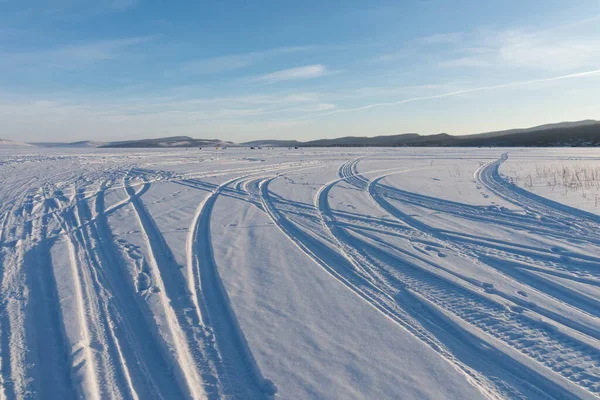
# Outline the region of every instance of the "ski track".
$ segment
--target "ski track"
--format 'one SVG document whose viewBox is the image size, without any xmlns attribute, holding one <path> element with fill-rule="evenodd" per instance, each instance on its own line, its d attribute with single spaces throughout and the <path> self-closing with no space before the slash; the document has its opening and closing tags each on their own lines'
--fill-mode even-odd
<svg viewBox="0 0 600 400">
<path fill-rule="evenodd" d="M 396 160 L 391 152 L 370 151 L 318 160 L 282 160 L 270 164 L 243 158 L 223 162 L 221 168 L 200 162 L 198 171 L 165 168 L 123 155 L 112 155 L 100 163 L 82 166 L 77 156 L 6 156 L 0 160 L 0 177 L 12 177 L 9 167 L 45 165 L 46 169 L 10 179 L 0 193 L 0 400 L 39 398 L 142 399 L 266 399 L 279 397 L 279 389 L 267 376 L 246 337 L 215 256 L 210 219 L 221 198 L 234 198 L 257 207 L 311 262 L 380 313 L 402 327 L 462 374 L 487 399 L 517 398 L 567 399 L 600 397 L 600 301 L 592 292 L 577 291 L 577 284 L 600 289 L 600 258 L 595 251 L 600 243 L 600 216 L 549 200 L 515 186 L 498 172 L 509 153 L 482 165 L 473 174 L 474 185 L 516 207 L 476 206 L 410 191 L 388 183 L 387 178 L 436 168 L 432 160 L 444 157 L 414 157 L 413 164 L 386 164 L 389 168 L 358 170 L 370 160 Z M 185 263 L 180 264 L 152 208 L 143 200 L 162 183 L 178 184 L 198 201 L 189 222 L 184 246 Z M 526 244 L 455 228 L 437 227 L 437 216 L 456 220 L 467 226 L 487 226 L 536 239 Z M 317 179 L 309 202 L 297 201 L 274 183 L 297 185 L 298 177 L 318 170 L 331 174 L 327 182 Z M 502 290 L 451 264 L 454 260 L 511 283 L 519 294 Z M 335 208 L 331 199 L 342 194 L 368 205 L 369 214 Z M 136 241 L 114 231 L 116 217 L 126 215 Z M 106 204 L 108 194 L 118 194 L 116 202 Z M 66 256 L 55 260 L 57 249 L 66 249 Z M 533 303 L 524 293 L 544 301 Z"/>
</svg>

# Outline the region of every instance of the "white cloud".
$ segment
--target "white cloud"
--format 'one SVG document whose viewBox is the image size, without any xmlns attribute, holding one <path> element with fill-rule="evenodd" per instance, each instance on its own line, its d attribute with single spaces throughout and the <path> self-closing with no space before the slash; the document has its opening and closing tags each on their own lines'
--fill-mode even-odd
<svg viewBox="0 0 600 400">
<path fill-rule="evenodd" d="M 73 44 L 55 48 L 23 52 L 5 53 L 0 53 L 0 65 L 5 64 L 20 67 L 48 67 L 73 69 L 93 63 L 113 59 L 119 57 L 126 49 L 153 39 L 149 36 L 144 37 L 137 37 L 107 40 L 85 43 Z"/>
<path fill-rule="evenodd" d="M 280 55 L 288 54 L 306 51 L 313 49 L 311 46 L 297 46 L 293 47 L 283 47 L 260 51 L 220 56 L 186 62 L 183 66 L 184 71 L 200 74 L 210 74 L 245 68 L 263 60 Z"/>
<path fill-rule="evenodd" d="M 457 57 L 459 58 L 454 58 L 440 62 L 439 65 L 443 67 L 460 68 L 477 68 L 494 66 L 498 66 L 499 64 L 493 61 L 493 57 L 489 57 L 488 55 L 477 54 L 474 54 Z"/>
<path fill-rule="evenodd" d="M 517 31 L 503 34 L 499 39 L 496 55 L 503 63 L 513 66 L 524 67 L 536 69 L 563 70 L 586 67 L 600 63 L 600 38 L 590 38 L 586 37 L 576 38 L 555 37 L 555 35 L 530 35 Z"/>
<path fill-rule="evenodd" d="M 269 82 L 270 83 L 282 81 L 304 79 L 311 79 L 327 75 L 328 72 L 326 66 L 319 64 L 299 67 L 281 70 L 261 76 L 255 79 L 257 81 Z"/>
<path fill-rule="evenodd" d="M 315 111 L 322 111 L 331 110 L 336 108 L 336 106 L 335 104 L 327 103 L 319 103 L 321 104 L 317 104 L 314 108 Z"/>
<path fill-rule="evenodd" d="M 471 35 L 465 42 L 450 49 L 447 55 L 447 59 L 440 62 L 440 66 L 461 68 L 468 67 L 474 68 L 487 67 L 523 69 L 551 71 L 564 71 L 591 68 L 600 65 L 600 34 L 587 30 L 577 30 L 583 23 L 574 23 L 557 28 L 534 32 L 521 29 L 498 32 L 481 32 Z"/>
<path fill-rule="evenodd" d="M 321 96 L 321 94 L 312 92 L 304 92 L 306 93 L 302 93 L 292 94 L 284 97 L 282 100 L 287 103 L 299 103 L 314 102 L 318 101 Z"/>
</svg>

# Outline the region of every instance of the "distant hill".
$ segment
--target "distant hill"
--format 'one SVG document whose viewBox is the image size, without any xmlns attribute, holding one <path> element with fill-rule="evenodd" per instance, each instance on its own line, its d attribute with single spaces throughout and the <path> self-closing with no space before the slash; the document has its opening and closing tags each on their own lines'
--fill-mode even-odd
<svg viewBox="0 0 600 400">
<path fill-rule="evenodd" d="M 461 136 L 462 138 L 483 137 L 494 137 L 507 135 L 515 133 L 533 132 L 534 131 L 554 129 L 565 128 L 571 128 L 579 126 L 584 126 L 598 124 L 600 121 L 592 120 L 581 120 L 583 121 L 554 123 L 541 125 L 529 128 L 512 129 L 508 130 L 496 131 L 478 134 L 470 135 L 465 135 Z"/>
<path fill-rule="evenodd" d="M 186 136 L 176 136 L 172 137 L 136 140 L 112 142 L 99 147 L 106 148 L 174 148 L 197 147 L 219 147 L 236 145 L 232 142 L 224 141 L 217 139 L 196 139 Z"/>
<path fill-rule="evenodd" d="M 0 147 L 33 147 L 33 146 L 27 143 L 20 142 L 3 139 L 0 139 Z"/>
<path fill-rule="evenodd" d="M 82 141 L 69 143 L 49 142 L 38 142 L 32 144 L 40 147 L 103 148 L 183 148 L 243 146 L 262 147 L 396 147 L 400 146 L 441 147 L 571 147 L 585 147 L 600 146 L 600 121 L 590 120 L 555 123 L 526 128 L 505 130 L 466 135 L 451 135 L 444 133 L 429 135 L 423 135 L 412 133 L 370 137 L 356 137 L 350 136 L 331 139 L 321 139 L 303 142 L 296 140 L 287 140 L 271 139 L 250 141 L 239 144 L 218 139 L 197 139 L 187 136 L 179 136 L 110 142 Z M 28 144 L 0 139 L 0 146 L 31 146 Z"/>
<path fill-rule="evenodd" d="M 240 145 L 245 146 L 254 146 L 275 147 L 289 147 L 298 146 L 302 144 L 302 142 L 295 140 L 270 140 L 258 140 L 240 143 Z"/>
<path fill-rule="evenodd" d="M 345 137 L 333 139 L 325 139 L 309 141 L 301 144 L 303 146 L 319 147 L 340 146 L 369 146 L 373 147 L 382 146 L 390 146 L 390 143 L 409 141 L 419 137 L 421 135 L 409 133 L 405 134 L 387 136 L 365 137 Z"/>
<path fill-rule="evenodd" d="M 57 147 L 62 148 L 93 148 L 100 147 L 107 144 L 107 142 L 89 141 L 79 141 L 75 142 L 31 142 L 30 144 L 40 147 L 53 148 Z"/>
<path fill-rule="evenodd" d="M 600 146 L 600 123 L 591 124 L 576 126 L 548 128 L 508 134 L 490 137 L 474 137 L 461 139 L 455 143 L 459 146 L 479 146 L 502 147 L 596 147 Z"/>
<path fill-rule="evenodd" d="M 371 137 L 347 137 L 332 139 L 317 140 L 301 143 L 300 146 L 309 147 L 319 147 L 346 146 L 353 147 L 370 146 L 393 147 L 403 146 L 436 147 L 536 147 L 581 147 L 600 146 L 600 122 L 591 120 L 543 125 L 531 128 L 491 132 L 472 135 L 457 136 L 444 133 L 433 135 L 408 134 Z"/>
<path fill-rule="evenodd" d="M 157 138 L 108 142 L 90 141 L 64 142 L 33 142 L 29 145 L 48 148 L 171 148 L 198 147 L 216 147 L 231 146 L 236 145 L 232 142 L 224 141 L 217 139 L 196 139 L 186 136 L 172 136 L 174 137 Z"/>
</svg>

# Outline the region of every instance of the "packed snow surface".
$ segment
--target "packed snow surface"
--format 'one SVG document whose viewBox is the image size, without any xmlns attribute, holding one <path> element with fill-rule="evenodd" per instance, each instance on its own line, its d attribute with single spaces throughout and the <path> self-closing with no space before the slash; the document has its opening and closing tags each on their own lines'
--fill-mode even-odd
<svg viewBox="0 0 600 400">
<path fill-rule="evenodd" d="M 0 399 L 155 399 L 203 398 L 210 399 L 555 399 L 600 397 L 600 209 L 595 201 L 600 150 L 486 149 L 229 149 L 225 150 L 37 149 L 0 149 Z"/>
</svg>

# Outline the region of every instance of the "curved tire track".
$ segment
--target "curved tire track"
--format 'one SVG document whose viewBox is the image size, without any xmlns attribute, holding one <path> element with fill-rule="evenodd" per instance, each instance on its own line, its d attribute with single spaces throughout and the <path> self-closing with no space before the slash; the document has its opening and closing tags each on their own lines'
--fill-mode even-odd
<svg viewBox="0 0 600 400">
<path fill-rule="evenodd" d="M 197 299 L 198 306 L 202 312 L 202 318 L 205 328 L 209 331 L 218 351 L 219 360 L 214 360 L 222 365 L 221 383 L 224 396 L 230 396 L 237 399 L 249 399 L 270 398 L 278 391 L 271 381 L 265 379 L 256 362 L 234 312 L 232 305 L 220 276 L 213 252 L 210 224 L 210 217 L 216 201 L 220 194 L 241 178 L 235 178 L 220 185 L 202 202 L 191 225 L 188 243 L 188 269 L 192 272 L 193 282 L 193 291 Z"/>
<path fill-rule="evenodd" d="M 489 335 L 505 343 L 512 349 L 516 350 L 577 385 L 584 391 L 576 390 L 582 395 L 587 392 L 596 396 L 600 395 L 600 386 L 594 382 L 600 382 L 600 350 L 596 347 L 581 341 L 570 335 L 566 334 L 550 325 L 540 323 L 523 314 L 519 311 L 512 313 L 506 310 L 500 305 L 495 305 L 487 299 L 477 300 L 475 304 L 479 304 L 477 313 L 468 313 L 473 307 L 473 295 L 480 296 L 476 293 L 468 294 L 463 287 L 448 288 L 448 284 L 442 284 L 436 274 L 420 278 L 418 282 L 410 283 L 411 277 L 404 277 L 402 283 L 407 285 L 414 291 L 437 307 L 447 310 L 452 314 Z M 370 182 L 367 189 L 372 198 L 386 211 L 395 217 L 420 231 L 430 234 L 433 228 L 399 211 L 377 193 L 375 189 L 382 176 Z M 556 364 L 556 360 L 565 360 L 565 355 L 570 360 L 578 359 L 587 360 L 583 369 L 587 373 L 579 373 L 576 367 L 573 371 L 569 366 L 569 362 Z M 523 337 L 538 338 L 534 341 L 525 340 L 529 345 L 520 343 Z M 446 240 L 443 235 L 437 239 Z M 435 286 L 429 286 L 435 281 Z M 510 331 L 509 335 L 503 334 Z"/>
</svg>

